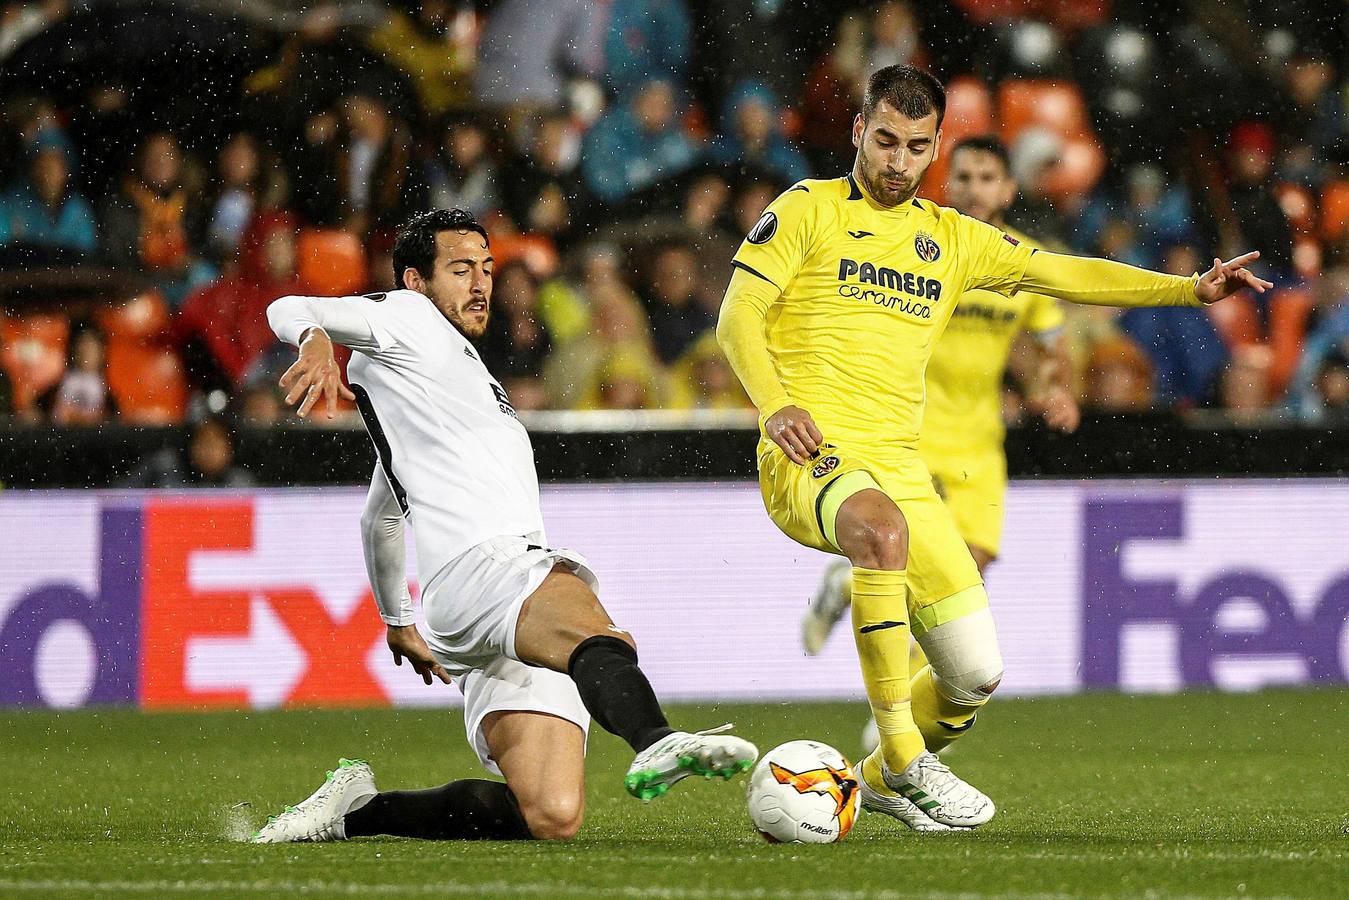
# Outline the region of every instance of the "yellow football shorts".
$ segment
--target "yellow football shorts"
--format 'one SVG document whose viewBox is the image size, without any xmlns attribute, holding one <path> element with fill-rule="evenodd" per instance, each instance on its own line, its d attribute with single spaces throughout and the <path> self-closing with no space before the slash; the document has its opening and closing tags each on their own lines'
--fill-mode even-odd
<svg viewBox="0 0 1349 900">
<path fill-rule="evenodd" d="M 840 554 L 833 531 L 835 514 L 845 499 L 863 489 L 878 488 L 894 501 L 905 517 L 909 538 L 907 577 L 911 610 L 921 609 L 983 582 L 953 518 L 935 490 L 930 473 L 915 450 L 899 449 L 874 457 L 826 443 L 808 466 L 795 465 L 773 442 L 761 438 L 758 454 L 759 481 L 765 506 L 771 519 L 784 533 L 801 544 L 829 553 Z"/>
<path fill-rule="evenodd" d="M 1006 458 L 1000 447 L 951 452 L 931 450 L 924 446 L 921 455 L 933 477 L 937 491 L 945 502 L 961 535 L 967 544 L 977 547 L 996 557 L 999 552 L 1003 528 L 1007 482 Z"/>
</svg>

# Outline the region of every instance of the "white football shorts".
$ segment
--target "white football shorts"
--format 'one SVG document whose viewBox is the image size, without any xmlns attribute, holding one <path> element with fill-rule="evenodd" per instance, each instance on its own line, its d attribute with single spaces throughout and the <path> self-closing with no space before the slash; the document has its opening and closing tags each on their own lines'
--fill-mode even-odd
<svg viewBox="0 0 1349 900">
<path fill-rule="evenodd" d="M 468 741 L 489 773 L 501 774 L 489 751 L 480 725 L 490 712 L 529 711 L 553 715 L 575 723 L 586 733 L 590 719 L 572 680 L 567 675 L 518 661 L 515 649 L 515 631 L 522 605 L 559 562 L 570 568 L 595 591 L 599 583 L 584 557 L 572 551 L 545 548 L 539 535 L 496 537 L 468 549 L 438 573 L 421 597 L 427 626 L 426 643 L 465 696 L 464 715 Z"/>
</svg>

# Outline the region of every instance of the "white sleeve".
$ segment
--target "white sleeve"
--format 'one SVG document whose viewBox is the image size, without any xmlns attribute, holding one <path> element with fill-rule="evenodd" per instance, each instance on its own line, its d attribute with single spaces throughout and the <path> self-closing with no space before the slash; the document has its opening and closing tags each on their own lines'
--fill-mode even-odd
<svg viewBox="0 0 1349 900">
<path fill-rule="evenodd" d="M 310 328 L 321 328 L 334 342 L 370 355 L 390 348 L 397 343 L 375 308 L 378 301 L 360 296 L 333 298 L 287 296 L 270 303 L 267 312 L 269 325 L 280 340 L 298 346 L 303 335 Z"/>
<path fill-rule="evenodd" d="M 406 554 L 402 511 L 382 469 L 377 463 L 361 519 L 362 545 L 368 577 L 381 618 L 387 625 L 401 626 L 415 623 L 414 612 L 406 577 Z"/>
</svg>

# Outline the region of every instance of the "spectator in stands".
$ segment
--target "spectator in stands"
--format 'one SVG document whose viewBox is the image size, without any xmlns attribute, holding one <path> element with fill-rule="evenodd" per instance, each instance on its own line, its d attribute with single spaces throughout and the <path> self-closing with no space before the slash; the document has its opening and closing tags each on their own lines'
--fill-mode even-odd
<svg viewBox="0 0 1349 900">
<path fill-rule="evenodd" d="M 572 77 L 597 77 L 603 69 L 602 35 L 599 19 L 603 14 L 603 5 L 584 0 L 502 0 L 490 11 L 479 47 L 475 86 L 476 97 L 483 106 L 520 113 L 560 109 L 564 104 L 568 82 Z"/>
<path fill-rule="evenodd" d="M 275 379 L 268 373 L 267 377 L 259 377 L 247 386 L 239 403 L 240 417 L 244 425 L 251 427 L 271 427 L 284 422 L 288 411 L 282 394 L 276 386 Z"/>
<path fill-rule="evenodd" d="M 1196 237 L 1188 188 L 1178 179 L 1169 184 L 1160 169 L 1150 163 L 1133 166 L 1127 173 L 1125 193 L 1122 197 L 1107 191 L 1099 191 L 1084 204 L 1073 231 L 1074 246 L 1086 248 L 1098 243 L 1102 232 L 1111 220 L 1121 220 L 1129 224 L 1139 239 L 1137 259 L 1114 258 L 1155 269 L 1163 260 L 1166 249 L 1171 246 L 1192 243 Z"/>
<path fill-rule="evenodd" d="M 862 96 L 870 70 L 866 69 L 866 26 L 858 11 L 850 10 L 842 14 L 835 30 L 833 43 L 811 68 L 802 97 L 802 141 L 814 171 L 822 175 L 849 171 L 856 151 L 850 143 L 851 123 L 862 104 Z"/>
<path fill-rule="evenodd" d="M 357 91 L 345 97 L 340 106 L 342 127 L 340 133 L 346 140 L 340 141 L 335 160 L 337 178 L 344 206 L 346 228 L 364 236 L 374 230 L 391 230 L 401 225 L 409 210 L 425 206 L 425 198 L 420 179 L 412 177 L 412 140 L 407 124 L 393 116 L 385 104 L 372 93 Z"/>
<path fill-rule="evenodd" d="M 185 448 L 165 448 L 146 457 L 136 471 L 121 483 L 119 487 L 164 488 L 201 487 L 252 487 L 255 482 L 251 475 L 234 462 L 235 446 L 232 430 L 224 419 L 216 416 L 208 416 L 193 426 Z"/>
<path fill-rule="evenodd" d="M 1292 253 L 1293 236 L 1291 227 L 1273 192 L 1272 177 L 1276 150 L 1274 133 L 1268 125 L 1247 121 L 1236 127 L 1232 133 L 1230 144 L 1231 176 L 1230 194 L 1235 225 L 1240 231 L 1238 243 L 1260 248 L 1261 262 L 1275 270 L 1275 274 L 1287 277 L 1293 273 Z"/>
<path fill-rule="evenodd" d="M 1162 308 L 1137 308 L 1125 310 L 1118 320 L 1120 328 L 1140 345 L 1148 355 L 1154 372 L 1157 398 L 1164 403 L 1192 407 L 1206 403 L 1212 397 L 1216 381 L 1228 360 L 1227 348 L 1205 309 L 1178 307 Z M 1167 248 L 1163 272 L 1187 276 L 1204 269 L 1196 249 L 1187 243 Z"/>
<path fill-rule="evenodd" d="M 782 112 L 777 100 L 765 86 L 756 82 L 743 82 L 736 87 L 725 103 L 720 133 L 710 146 L 709 157 L 715 163 L 737 167 L 743 172 L 752 168 L 765 172 L 782 181 L 793 182 L 809 176 L 809 165 L 805 157 L 782 133 Z"/>
<path fill-rule="evenodd" d="M 583 399 L 581 409 L 618 410 L 656 409 L 664 406 L 664 395 L 659 368 L 645 355 L 629 350 L 620 350 L 608 356 L 601 367 L 595 384 Z"/>
<path fill-rule="evenodd" d="M 689 347 L 673 368 L 674 396 L 670 405 L 684 409 L 754 409 L 753 405 L 749 400 L 718 344 L 714 332 L 706 332 Z"/>
<path fill-rule="evenodd" d="M 1337 348 L 1322 360 L 1313 382 L 1316 400 L 1320 408 L 1322 418 L 1336 421 L 1341 424 L 1349 423 L 1349 349 Z"/>
<path fill-rule="evenodd" d="M 1271 355 L 1268 347 L 1261 345 L 1247 345 L 1234 348 L 1228 365 L 1221 375 L 1220 388 L 1220 404 L 1234 421 L 1248 424 L 1258 419 L 1270 406 L 1270 387 L 1269 372 Z"/>
<path fill-rule="evenodd" d="M 439 121 L 446 113 L 467 109 L 474 99 L 471 93 L 474 57 L 471 39 L 473 13 L 467 4 L 460 4 L 458 10 L 447 0 L 412 0 L 413 14 L 394 8 L 385 23 L 373 31 L 368 39 L 370 48 L 405 74 L 415 88 L 420 108 L 430 121 Z"/>
<path fill-rule="evenodd" d="M 1326 390 L 1331 389 L 1332 400 L 1337 397 L 1338 377 L 1335 373 L 1338 359 L 1349 355 L 1349 267 L 1340 266 L 1329 271 L 1323 276 L 1321 288 L 1324 300 L 1318 323 L 1307 336 L 1289 394 L 1290 403 L 1301 419 L 1318 422 L 1328 414 Z"/>
<path fill-rule="evenodd" d="M 611 108 L 588 133 L 583 158 L 583 172 L 589 189 L 601 200 L 610 204 L 621 203 L 645 188 L 686 171 L 697 161 L 698 151 L 679 125 L 673 84 L 663 80 L 650 80 L 637 89 L 630 102 Z"/>
<path fill-rule="evenodd" d="M 1349 112 L 1346 111 L 1334 65 L 1329 59 L 1312 56 L 1300 56 L 1282 69 L 1287 91 L 1292 101 L 1283 111 L 1286 126 L 1285 131 L 1294 142 L 1308 147 L 1314 157 L 1324 161 L 1327 151 L 1349 133 Z"/>
<path fill-rule="evenodd" d="M 686 86 L 685 74 L 689 61 L 691 22 L 684 0 L 615 0 L 608 4 L 608 19 L 604 26 L 604 79 L 613 96 L 624 100 L 654 79 L 662 80 L 681 89 Z"/>
<path fill-rule="evenodd" d="M 442 130 L 439 151 L 427 164 L 427 180 L 430 187 L 431 205 L 437 208 L 463 207 L 481 218 L 501 207 L 498 184 L 499 178 L 496 165 L 491 157 L 488 131 L 484 121 L 471 114 L 456 114 L 447 120 Z"/>
<path fill-rule="evenodd" d="M 490 324 L 482 344 L 482 356 L 507 391 L 517 409 L 538 409 L 547 407 L 547 394 L 541 379 L 544 363 L 553 344 L 538 310 L 539 288 L 537 280 L 523 261 L 514 261 L 497 267 L 493 278 L 492 313 Z"/>
<path fill-rule="evenodd" d="M 666 364 L 672 363 L 703 333 L 715 327 L 717 316 L 698 302 L 699 268 L 697 257 L 691 245 L 675 242 L 657 248 L 645 273 L 641 294 L 647 309 L 659 359 Z"/>
<path fill-rule="evenodd" d="M 190 382 L 202 392 L 220 388 L 230 393 L 247 379 L 253 366 L 277 341 L 266 321 L 266 307 L 276 298 L 297 292 L 296 267 L 297 221 L 288 213 L 274 211 L 257 214 L 241 241 L 236 271 L 192 294 L 175 317 L 175 328 L 184 352 Z"/>
<path fill-rule="evenodd" d="M 655 372 L 659 370 L 659 361 L 655 354 L 649 324 L 639 301 L 617 273 L 617 267 L 610 268 L 603 254 L 596 254 L 584 283 L 590 315 L 590 328 L 580 336 L 558 347 L 549 357 L 545 365 L 545 379 L 552 404 L 558 408 L 583 408 L 597 404 L 604 370 L 613 357 L 623 356 L 639 360 L 642 368 Z"/>
<path fill-rule="evenodd" d="M 211 278 L 211 269 L 199 260 L 189 241 L 202 217 L 199 186 L 190 177 L 176 138 L 168 132 L 158 132 L 148 136 L 141 145 L 136 165 L 119 190 L 108 198 L 103 216 L 103 248 L 108 261 L 114 265 L 136 269 L 153 277 L 171 306 L 177 306 L 189 290 Z"/>
<path fill-rule="evenodd" d="M 67 153 L 56 146 L 47 146 L 32 155 L 28 176 L 0 198 L 0 245 L 12 243 L 59 248 L 87 253 L 94 251 L 97 244 L 97 226 L 91 206 L 71 185 Z"/>
<path fill-rule="evenodd" d="M 1145 352 L 1126 336 L 1101 341 L 1093 348 L 1088 362 L 1086 407 L 1103 412 L 1140 412 L 1149 410 L 1152 405 L 1152 369 Z"/>
<path fill-rule="evenodd" d="M 242 131 L 236 133 L 227 140 L 219 153 L 213 182 L 210 187 L 209 211 L 204 251 L 218 264 L 233 262 L 237 257 L 241 240 L 247 227 L 260 207 L 278 199 L 276 187 L 268 191 L 261 152 L 256 138 L 250 132 Z"/>
<path fill-rule="evenodd" d="M 106 350 L 103 336 L 94 325 L 87 324 L 75 329 L 71 339 L 66 373 L 56 389 L 51 415 L 52 422 L 57 425 L 97 425 L 113 416 L 115 408 L 106 380 Z"/>
<path fill-rule="evenodd" d="M 579 140 L 567 116 L 559 113 L 546 113 L 539 117 L 522 155 L 516 158 L 510 167 L 511 177 L 501 185 L 505 211 L 520 231 L 548 236 L 561 248 L 569 244 L 588 222 L 591 200 L 577 166 L 579 154 Z"/>
</svg>

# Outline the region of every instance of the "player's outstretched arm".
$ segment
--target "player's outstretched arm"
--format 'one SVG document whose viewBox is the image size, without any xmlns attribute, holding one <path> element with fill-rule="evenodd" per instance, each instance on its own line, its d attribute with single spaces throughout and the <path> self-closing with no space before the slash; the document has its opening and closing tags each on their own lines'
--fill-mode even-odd
<svg viewBox="0 0 1349 900">
<path fill-rule="evenodd" d="M 386 641 L 397 665 L 406 657 L 427 685 L 432 684 L 432 676 L 450 684 L 450 677 L 435 659 L 416 628 L 412 603 L 405 575 L 406 557 L 403 514 L 383 469 L 376 466 L 360 521 L 363 551 L 368 576 L 380 615 L 387 627 Z"/>
<path fill-rule="evenodd" d="M 809 412 L 795 405 L 779 379 L 767 343 L 765 325 L 768 309 L 780 293 L 774 285 L 737 267 L 733 273 L 722 304 L 716 331 L 718 341 L 731 366 L 758 410 L 765 434 L 778 445 L 793 462 L 803 465 L 816 453 L 823 439 Z"/>
<path fill-rule="evenodd" d="M 1272 287 L 1272 283 L 1258 277 L 1246 267 L 1259 257 L 1258 251 L 1241 255 L 1225 263 L 1215 259 L 1214 267 L 1204 274 L 1186 277 L 1159 273 L 1103 259 L 1073 256 L 1040 250 L 1032 254 L 1018 287 L 1076 303 L 1125 307 L 1202 306 L 1216 302 L 1246 287 L 1262 293 Z"/>
<path fill-rule="evenodd" d="M 335 416 L 337 397 L 355 401 L 355 395 L 342 383 L 339 368 L 334 356 L 332 341 L 322 328 L 310 327 L 299 342 L 300 353 L 297 359 L 280 378 L 279 386 L 286 391 L 285 400 L 287 406 L 298 402 L 297 415 L 304 419 L 318 403 L 326 398 L 326 413 L 329 420 Z"/>
<path fill-rule="evenodd" d="M 340 373 L 332 355 L 332 346 L 335 342 L 364 353 L 373 354 L 393 346 L 394 342 L 387 332 L 372 324 L 374 300 L 364 297 L 323 298 L 287 296 L 270 303 L 267 311 L 268 323 L 279 339 L 300 348 L 299 358 L 281 379 L 281 387 L 287 391 L 287 404 L 301 402 L 297 413 L 304 418 L 320 399 L 326 397 L 328 418 L 334 417 L 337 398 L 356 399 L 341 383 Z"/>
</svg>

